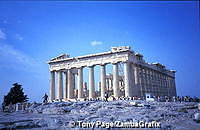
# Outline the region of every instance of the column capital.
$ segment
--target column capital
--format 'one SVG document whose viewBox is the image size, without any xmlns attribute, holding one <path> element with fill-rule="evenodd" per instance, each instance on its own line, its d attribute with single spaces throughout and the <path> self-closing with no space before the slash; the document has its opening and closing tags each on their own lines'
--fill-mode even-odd
<svg viewBox="0 0 200 130">
<path fill-rule="evenodd" d="M 61 70 L 57 70 L 54 72 L 64 72 L 64 69 L 59 69 Z"/>
<path fill-rule="evenodd" d="M 104 64 L 100 64 L 100 66 L 106 66 L 108 64 L 106 63 L 102 63 Z"/>
<path fill-rule="evenodd" d="M 126 63 L 130 64 L 134 64 L 135 66 L 135 63 L 131 61 L 126 60 L 128 61 L 125 61 L 121 62 L 125 64 Z"/>
<path fill-rule="evenodd" d="M 81 66 L 79 67 L 75 68 L 77 69 L 83 69 L 85 67 Z"/>
<path fill-rule="evenodd" d="M 91 68 L 95 67 L 95 65 L 89 65 L 86 67 Z"/>
<path fill-rule="evenodd" d="M 110 63 L 114 65 L 120 63 L 118 62 L 111 62 L 113 63 Z"/>
</svg>

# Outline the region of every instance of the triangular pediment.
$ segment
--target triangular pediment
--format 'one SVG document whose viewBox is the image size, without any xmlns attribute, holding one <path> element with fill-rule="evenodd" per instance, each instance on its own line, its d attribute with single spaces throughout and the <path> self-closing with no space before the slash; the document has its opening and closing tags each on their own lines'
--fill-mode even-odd
<svg viewBox="0 0 200 130">
<path fill-rule="evenodd" d="M 65 54 L 62 54 L 58 56 L 51 59 L 50 61 L 58 60 L 62 59 L 69 58 L 69 55 Z"/>
</svg>

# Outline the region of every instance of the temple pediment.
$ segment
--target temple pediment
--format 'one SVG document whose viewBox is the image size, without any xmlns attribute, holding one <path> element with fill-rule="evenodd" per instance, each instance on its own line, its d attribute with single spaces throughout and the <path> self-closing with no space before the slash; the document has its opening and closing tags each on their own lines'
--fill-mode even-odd
<svg viewBox="0 0 200 130">
<path fill-rule="evenodd" d="M 69 55 L 67 54 L 62 54 L 58 56 L 51 59 L 50 61 L 58 60 L 62 59 L 69 58 Z"/>
</svg>

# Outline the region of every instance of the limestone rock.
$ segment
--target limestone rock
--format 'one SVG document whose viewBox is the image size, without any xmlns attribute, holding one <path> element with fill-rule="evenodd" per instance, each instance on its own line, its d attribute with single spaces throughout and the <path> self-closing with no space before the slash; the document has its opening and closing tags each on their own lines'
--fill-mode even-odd
<svg viewBox="0 0 200 130">
<path fill-rule="evenodd" d="M 195 113 L 194 116 L 194 120 L 199 123 L 200 123 L 200 113 Z"/>
</svg>

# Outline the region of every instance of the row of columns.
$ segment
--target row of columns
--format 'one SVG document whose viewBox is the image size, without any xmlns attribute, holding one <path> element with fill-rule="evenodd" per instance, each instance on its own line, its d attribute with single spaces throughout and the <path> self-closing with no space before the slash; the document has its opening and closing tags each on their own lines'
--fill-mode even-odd
<svg viewBox="0 0 200 130">
<path fill-rule="evenodd" d="M 109 74 L 111 75 L 106 75 L 106 92 L 108 90 L 112 91 L 113 89 L 113 75 Z M 119 77 L 118 81 L 119 79 L 119 86 L 120 88 L 124 87 L 124 75 L 119 75 L 118 79 Z M 100 83 L 101 83 L 101 82 L 100 81 Z"/>
<path fill-rule="evenodd" d="M 57 92 L 57 96 L 56 98 L 55 92 L 56 88 L 55 75 L 55 71 L 51 71 L 50 88 L 50 100 L 52 101 L 56 99 L 62 100 L 63 99 L 70 99 L 74 98 L 75 80 L 75 76 L 72 72 L 71 69 L 66 70 L 68 71 L 65 70 L 66 78 L 66 83 L 63 87 L 63 79 L 62 70 L 58 71 L 57 74 L 58 74 L 57 79 L 58 79 L 57 84 L 58 91 Z M 125 62 L 124 64 L 124 68 L 125 76 L 124 74 L 125 82 L 125 95 L 126 97 L 130 97 L 132 96 L 131 89 L 132 89 L 130 77 L 130 67 L 129 62 Z M 113 91 L 114 97 L 118 97 L 117 98 L 120 96 L 119 89 L 119 80 L 118 63 L 114 63 L 113 66 Z M 89 99 L 94 98 L 95 98 L 95 87 L 94 70 L 94 66 L 89 66 Z M 102 100 L 105 96 L 106 90 L 106 67 L 105 65 L 101 65 L 100 68 L 101 75 L 100 79 L 101 85 L 101 96 Z M 81 67 L 77 69 L 78 71 L 78 99 L 84 98 L 83 97 L 83 67 Z"/>
<path fill-rule="evenodd" d="M 136 93 L 140 94 L 137 96 L 144 96 L 145 94 L 150 92 L 156 96 L 156 92 L 162 95 L 162 91 L 168 95 L 169 96 L 176 96 L 176 94 L 175 79 L 172 77 L 166 76 L 154 70 L 151 70 L 147 68 L 145 68 L 141 66 L 135 66 L 135 65 L 125 61 L 124 66 L 124 81 L 125 97 L 132 97 Z M 50 100 L 52 101 L 56 99 L 70 99 L 74 98 L 75 80 L 75 76 L 72 72 L 71 69 L 70 69 L 65 72 L 66 76 L 66 85 L 63 86 L 63 78 L 62 71 L 57 71 L 58 77 L 57 85 L 58 90 L 57 92 L 57 96 L 56 98 L 55 91 L 55 71 L 51 72 L 50 94 Z M 112 80 L 108 81 L 112 81 L 113 91 L 114 97 L 120 97 L 119 80 L 118 63 L 114 63 L 116 64 L 113 64 L 113 75 Z M 90 66 L 89 69 L 89 98 L 95 98 L 95 89 L 94 70 L 94 66 Z M 100 83 L 101 91 L 101 98 L 105 98 L 106 88 L 106 68 L 105 64 L 100 66 L 100 71 L 101 75 L 100 79 L 101 85 Z M 77 68 L 78 72 L 78 99 L 84 98 L 83 93 L 83 67 Z"/>
<path fill-rule="evenodd" d="M 155 70 L 150 69 L 140 66 L 136 66 L 135 69 L 135 83 L 140 89 L 140 96 L 144 96 L 146 92 L 147 93 L 151 93 L 156 96 L 158 95 L 175 96 L 177 96 L 176 95 L 175 79 L 165 74 L 163 74 Z"/>
</svg>

